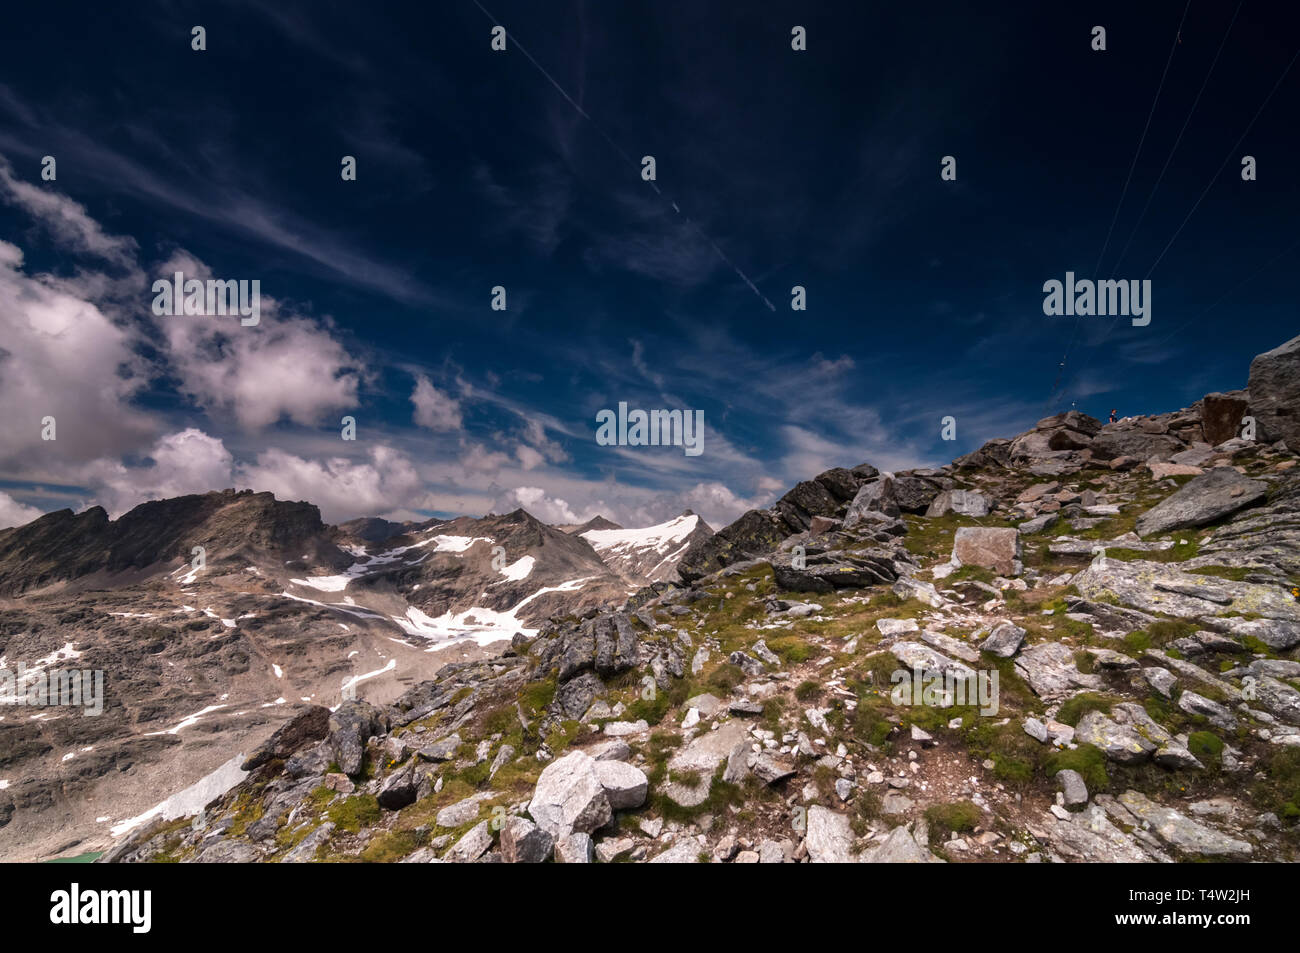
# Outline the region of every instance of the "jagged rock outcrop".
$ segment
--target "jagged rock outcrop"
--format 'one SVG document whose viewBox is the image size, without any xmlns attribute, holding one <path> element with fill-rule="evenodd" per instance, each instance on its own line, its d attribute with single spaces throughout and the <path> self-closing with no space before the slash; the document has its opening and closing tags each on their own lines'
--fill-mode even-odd
<svg viewBox="0 0 1300 953">
<path fill-rule="evenodd" d="M 1300 578 L 1300 468 L 1292 468 L 1284 473 L 1275 483 L 1269 498 L 1263 504 L 1242 510 L 1222 525 L 1215 528 L 1200 544 L 1199 555 L 1188 563 L 1189 567 L 1224 566 L 1235 568 L 1249 568 L 1258 573 L 1278 575 L 1281 583 L 1287 578 Z"/>
<path fill-rule="evenodd" d="M 832 519 L 842 518 L 861 486 L 879 477 L 878 471 L 867 463 L 850 469 L 835 468 L 799 484 L 782 497 L 770 510 L 751 510 L 710 537 L 695 542 L 678 563 L 678 576 L 687 583 L 700 579 L 729 565 L 769 554 L 788 536 L 812 530 L 815 518 Z"/>
<path fill-rule="evenodd" d="M 1207 394 L 1200 403 L 1200 412 L 1202 429 L 1205 441 L 1213 447 L 1240 436 L 1242 419 L 1248 412 L 1249 396 L 1246 391 L 1239 390 L 1230 392 Z"/>
<path fill-rule="evenodd" d="M 1256 439 L 1262 442 L 1283 441 L 1292 452 L 1300 453 L 1300 335 L 1256 357 L 1251 363 L 1247 388 L 1249 396 L 1249 414 L 1255 418 L 1257 429 Z"/>
<path fill-rule="evenodd" d="M 143 503 L 113 521 L 101 507 L 92 507 L 79 514 L 61 509 L 22 526 L 0 531 L 0 594 L 13 595 L 56 582 L 72 580 L 93 574 L 100 578 L 135 570 L 172 568 L 176 560 L 190 561 L 194 546 L 204 547 L 206 563 L 214 566 L 230 560 L 281 564 L 307 557 L 336 569 L 351 561 L 334 543 L 330 530 L 321 521 L 318 508 L 308 503 L 279 501 L 270 493 L 228 490 Z"/>
</svg>

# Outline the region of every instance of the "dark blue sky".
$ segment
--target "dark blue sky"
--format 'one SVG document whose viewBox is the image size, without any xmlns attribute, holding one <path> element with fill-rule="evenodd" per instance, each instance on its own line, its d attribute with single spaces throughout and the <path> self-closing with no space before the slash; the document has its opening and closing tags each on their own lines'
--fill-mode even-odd
<svg viewBox="0 0 1300 953">
<path fill-rule="evenodd" d="M 1149 414 L 1182 407 L 1209 391 L 1244 386 L 1250 357 L 1295 335 L 1300 81 L 1300 18 L 1263 2 L 925 4 L 577 2 L 459 1 L 415 4 L 201 3 L 13 7 L 0 40 L 0 241 L 5 351 L 1 354 L 0 523 L 48 509 L 102 502 L 115 512 L 149 496 L 245 484 L 320 503 L 327 516 L 477 513 L 523 505 L 552 522 L 604 514 L 627 523 L 659 521 L 689 506 L 720 523 L 830 465 L 941 463 L 1058 409 Z M 222 318 L 153 317 L 150 285 L 180 264 L 218 278 L 257 279 L 274 305 L 256 330 Z M 1066 275 L 1152 280 L 1152 323 L 1044 316 L 1042 283 Z M 595 445 L 595 413 L 618 405 L 704 410 L 704 452 Z M 506 53 L 488 48 L 494 22 L 511 33 Z M 657 189 L 639 177 L 644 154 L 657 158 Z M 57 416 L 58 440 L 39 441 L 39 420 Z M 807 287 L 808 311 L 790 311 L 791 286 Z M 1240 156 L 1257 158 L 1258 181 L 1241 181 Z M 508 312 L 488 308 L 493 285 L 507 288 Z M 358 440 L 338 438 L 343 414 L 357 417 Z M 341 156 L 357 157 L 357 182 L 339 178 Z M 939 180 L 943 155 L 957 157 L 957 181 Z M 808 51 L 790 50 L 793 25 L 807 27 Z M 957 441 L 940 440 L 940 418 L 957 418 Z M 57 157 L 57 181 L 41 181 L 42 156 Z M 190 49 L 193 25 L 207 28 L 207 51 Z M 1096 24 L 1107 28 L 1107 51 L 1089 48 Z"/>
</svg>

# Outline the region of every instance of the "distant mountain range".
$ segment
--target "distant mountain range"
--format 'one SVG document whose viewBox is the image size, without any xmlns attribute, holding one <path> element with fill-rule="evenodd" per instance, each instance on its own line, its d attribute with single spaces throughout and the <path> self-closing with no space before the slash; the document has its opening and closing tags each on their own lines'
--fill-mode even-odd
<svg viewBox="0 0 1300 953">
<path fill-rule="evenodd" d="M 25 717 L 0 708 L 0 857 L 47 855 L 144 812 L 177 777 L 200 777 L 250 746 L 300 701 L 333 706 L 363 682 L 367 698 L 392 698 L 445 664 L 497 653 L 517 634 L 531 639 L 546 620 L 622 603 L 642 585 L 670 578 L 687 547 L 711 532 L 693 513 L 644 529 L 624 529 L 600 517 L 567 531 L 542 523 L 522 509 L 503 515 L 399 523 L 371 517 L 328 526 L 311 503 L 276 500 L 270 493 L 227 490 L 144 503 L 113 521 L 102 508 L 49 513 L 23 526 L 0 531 L 0 605 L 5 611 L 0 653 L 8 663 L 104 671 L 105 711 L 96 719 L 54 708 Z"/>
</svg>

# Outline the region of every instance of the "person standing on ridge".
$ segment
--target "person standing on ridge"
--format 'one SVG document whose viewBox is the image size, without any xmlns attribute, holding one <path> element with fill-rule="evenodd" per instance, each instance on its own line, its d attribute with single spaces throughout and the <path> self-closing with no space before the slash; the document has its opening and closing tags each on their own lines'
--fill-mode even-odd
<svg viewBox="0 0 1300 953">
<path fill-rule="evenodd" d="M 1112 408 L 1110 412 L 1109 419 L 1109 423 L 1116 423 L 1118 418 L 1117 417 L 1117 409 Z"/>
</svg>

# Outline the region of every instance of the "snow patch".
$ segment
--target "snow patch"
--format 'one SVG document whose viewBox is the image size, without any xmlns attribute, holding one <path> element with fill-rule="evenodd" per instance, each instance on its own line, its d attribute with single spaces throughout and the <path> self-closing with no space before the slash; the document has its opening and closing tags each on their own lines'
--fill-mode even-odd
<svg viewBox="0 0 1300 953">
<path fill-rule="evenodd" d="M 190 727 L 196 723 L 204 716 L 212 712 L 220 709 L 226 707 L 225 705 L 214 705 L 205 707 L 205 708 L 185 718 L 173 728 L 167 730 L 144 733 L 147 736 L 156 736 L 166 734 L 175 735 L 185 728 Z"/>
<path fill-rule="evenodd" d="M 508 610 L 502 611 L 479 607 L 472 607 L 457 613 L 450 610 L 435 618 L 414 607 L 409 607 L 405 615 L 391 617 L 407 634 L 434 641 L 470 640 L 480 645 L 512 638 L 515 633 L 522 633 L 530 639 L 540 630 L 524 626 L 518 618 L 519 611 L 534 599 L 551 592 L 565 592 L 577 590 L 593 577 L 589 576 L 565 582 L 557 586 L 541 588 Z"/>
<path fill-rule="evenodd" d="M 507 581 L 519 581 L 530 575 L 535 565 L 535 558 L 530 555 L 525 555 L 500 571 Z"/>
<path fill-rule="evenodd" d="M 378 676 L 395 669 L 397 664 L 396 659 L 390 659 L 386 666 L 380 669 L 350 678 L 342 684 L 342 693 L 346 697 L 350 690 L 362 682 Z M 337 710 L 338 706 L 334 706 L 330 711 Z"/>
<path fill-rule="evenodd" d="M 171 796 L 148 811 L 110 828 L 110 833 L 115 838 L 156 817 L 166 821 L 196 814 L 212 801 L 224 794 L 244 779 L 248 773 L 239 768 L 245 757 L 242 752 L 194 784 Z"/>
</svg>

